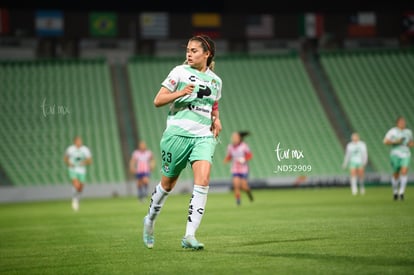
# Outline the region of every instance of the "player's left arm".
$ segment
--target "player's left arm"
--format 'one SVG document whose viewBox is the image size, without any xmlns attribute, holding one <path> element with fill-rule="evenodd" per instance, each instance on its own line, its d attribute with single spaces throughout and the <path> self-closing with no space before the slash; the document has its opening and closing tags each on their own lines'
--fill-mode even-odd
<svg viewBox="0 0 414 275">
<path fill-rule="evenodd" d="M 414 143 L 413 134 L 411 130 L 408 130 L 407 137 L 407 139 L 406 146 L 411 147 L 413 147 L 414 145 Z"/>
<path fill-rule="evenodd" d="M 83 162 L 82 165 L 86 165 L 84 166 L 88 165 L 91 165 L 92 163 L 92 157 L 90 157 L 86 158 Z"/>
<path fill-rule="evenodd" d="M 220 121 L 218 105 L 218 101 L 215 101 L 213 105 L 211 114 L 212 120 L 212 124 L 211 129 L 213 133 L 214 137 L 218 137 L 218 136 L 222 129 L 221 121 Z"/>
<path fill-rule="evenodd" d="M 364 142 L 363 149 L 364 147 L 363 154 L 363 165 L 366 166 L 368 162 L 368 150 L 366 145 Z"/>
<path fill-rule="evenodd" d="M 91 165 L 92 163 L 92 156 L 88 148 L 86 151 L 86 157 L 84 161 L 83 160 L 82 165 L 86 166 L 87 165 Z"/>
<path fill-rule="evenodd" d="M 246 161 L 248 161 L 252 159 L 253 157 L 253 155 L 249 147 L 247 147 L 247 149 L 245 153 L 245 156 L 244 157 Z"/>
</svg>

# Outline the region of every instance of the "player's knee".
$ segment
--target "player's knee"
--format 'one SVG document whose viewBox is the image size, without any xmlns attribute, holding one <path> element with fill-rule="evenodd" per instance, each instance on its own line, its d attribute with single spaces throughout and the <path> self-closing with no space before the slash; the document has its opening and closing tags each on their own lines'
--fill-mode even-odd
<svg viewBox="0 0 414 275">
<path fill-rule="evenodd" d="M 196 184 L 194 185 L 208 186 L 209 184 L 209 178 L 207 177 L 197 177 L 199 178 L 195 179 L 194 183 Z"/>
</svg>

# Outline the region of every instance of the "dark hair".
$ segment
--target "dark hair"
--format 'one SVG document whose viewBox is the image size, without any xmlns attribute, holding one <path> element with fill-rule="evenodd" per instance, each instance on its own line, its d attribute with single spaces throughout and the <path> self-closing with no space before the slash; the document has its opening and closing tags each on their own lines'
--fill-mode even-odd
<svg viewBox="0 0 414 275">
<path fill-rule="evenodd" d="M 205 35 L 196 35 L 189 39 L 189 41 L 197 40 L 197 41 L 201 42 L 201 45 L 204 51 L 209 51 L 210 53 L 210 55 L 207 60 L 207 67 L 208 67 L 212 70 L 214 70 L 214 62 L 213 60 L 215 55 L 216 49 L 215 43 L 209 36 Z"/>
<path fill-rule="evenodd" d="M 250 132 L 248 131 L 238 131 L 238 133 L 242 141 L 246 136 L 250 135 Z"/>
</svg>

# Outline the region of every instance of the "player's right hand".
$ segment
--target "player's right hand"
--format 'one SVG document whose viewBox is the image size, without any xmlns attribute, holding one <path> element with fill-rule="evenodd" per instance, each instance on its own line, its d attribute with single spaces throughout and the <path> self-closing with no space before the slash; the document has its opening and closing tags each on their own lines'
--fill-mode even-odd
<svg viewBox="0 0 414 275">
<path fill-rule="evenodd" d="M 193 91 L 195 87 L 195 85 L 193 84 L 189 84 L 185 86 L 183 90 L 181 90 L 182 94 L 182 96 L 190 95 Z"/>
<path fill-rule="evenodd" d="M 239 159 L 238 157 L 238 162 L 242 164 L 246 163 L 246 159 L 244 157 L 240 157 Z"/>
</svg>

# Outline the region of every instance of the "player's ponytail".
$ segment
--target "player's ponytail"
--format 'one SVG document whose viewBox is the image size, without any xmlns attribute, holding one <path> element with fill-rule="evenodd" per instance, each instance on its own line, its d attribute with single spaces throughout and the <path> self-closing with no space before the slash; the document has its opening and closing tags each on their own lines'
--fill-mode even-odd
<svg viewBox="0 0 414 275">
<path fill-rule="evenodd" d="M 250 133 L 249 131 L 240 131 L 238 132 L 241 140 L 244 140 L 245 137 L 251 134 Z"/>
</svg>

